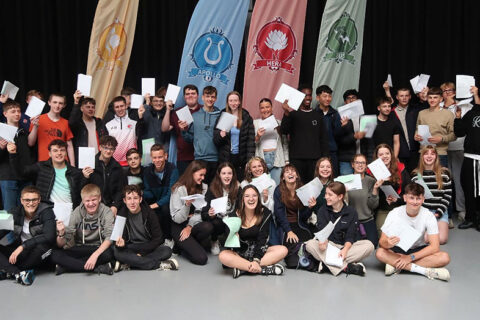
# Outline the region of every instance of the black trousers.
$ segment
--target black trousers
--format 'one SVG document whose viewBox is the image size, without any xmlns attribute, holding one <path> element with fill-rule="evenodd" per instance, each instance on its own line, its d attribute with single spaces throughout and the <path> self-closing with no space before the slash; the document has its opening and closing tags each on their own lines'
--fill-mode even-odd
<svg viewBox="0 0 480 320">
<path fill-rule="evenodd" d="M 18 255 L 17 260 L 15 264 L 9 264 L 9 257 L 16 249 L 20 244 L 19 243 L 14 245 L 8 246 L 0 246 L 0 270 L 4 270 L 8 273 L 18 273 L 25 270 L 32 269 L 42 264 L 48 253 L 50 249 L 48 246 L 38 245 L 33 247 L 29 249 L 25 249 Z"/>
<path fill-rule="evenodd" d="M 213 228 L 211 234 L 211 240 L 214 241 L 218 240 L 218 237 L 223 234 L 225 233 L 227 227 L 226 226 L 223 222 L 223 220 L 217 217 L 214 218 L 206 223 L 211 223 Z"/>
<path fill-rule="evenodd" d="M 290 223 L 290 227 L 292 231 L 296 234 L 299 239 L 298 243 L 290 243 L 286 241 L 287 237 L 287 233 L 284 234 L 283 245 L 287 247 L 288 253 L 286 257 L 284 258 L 287 268 L 295 268 L 300 267 L 299 263 L 299 259 L 298 252 L 302 243 L 303 243 L 313 238 L 313 234 L 310 232 L 302 228 L 296 223 Z M 309 268 L 306 269 L 310 270 Z"/>
<path fill-rule="evenodd" d="M 314 175 L 316 160 L 314 159 L 290 159 L 290 163 L 296 168 L 299 173 L 301 179 L 304 184 L 308 183 L 309 182 L 313 179 Z"/>
<path fill-rule="evenodd" d="M 154 250 L 146 255 L 140 256 L 134 251 L 130 249 L 126 248 L 122 248 L 114 247 L 114 253 L 115 259 L 123 263 L 135 268 L 143 270 L 148 270 L 157 269 L 162 261 L 166 260 L 171 257 L 172 251 L 168 246 L 160 245 Z"/>
<path fill-rule="evenodd" d="M 190 236 L 186 239 L 182 241 L 179 240 L 181 231 L 187 226 L 187 222 L 181 223 L 183 224 L 172 223 L 172 235 L 173 239 L 180 250 L 181 254 L 185 256 L 189 260 L 193 263 L 199 265 L 205 265 L 208 259 L 207 254 L 205 247 L 209 245 L 209 238 L 213 230 L 213 225 L 208 222 L 201 222 L 196 225 L 192 228 Z"/>
<path fill-rule="evenodd" d="M 84 269 L 85 264 L 93 252 L 95 252 L 98 248 L 98 246 L 79 245 L 68 249 L 59 249 L 53 250 L 51 256 L 51 260 L 56 264 L 60 265 L 69 271 L 74 272 L 91 272 Z M 110 247 L 102 253 L 98 258 L 95 267 L 104 264 L 114 261 L 113 249 Z"/>
<path fill-rule="evenodd" d="M 460 178 L 462 187 L 464 191 L 465 201 L 465 205 L 466 211 L 465 220 L 471 222 L 478 224 L 480 223 L 480 212 L 479 214 L 480 206 L 480 196 L 476 196 L 474 193 L 474 181 L 475 175 L 473 165 L 475 160 L 465 157 L 462 165 Z M 480 186 L 477 185 L 478 189 Z"/>
<path fill-rule="evenodd" d="M 172 219 L 171 218 L 169 205 L 168 203 L 164 205 L 159 207 L 154 210 L 157 215 L 160 224 L 164 237 L 164 239 L 172 239 L 171 230 Z"/>
</svg>

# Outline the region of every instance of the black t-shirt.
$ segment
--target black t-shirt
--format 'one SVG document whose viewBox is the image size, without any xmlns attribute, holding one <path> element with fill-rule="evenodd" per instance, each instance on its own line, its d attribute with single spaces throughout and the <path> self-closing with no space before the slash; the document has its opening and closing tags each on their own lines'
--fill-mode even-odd
<svg viewBox="0 0 480 320">
<path fill-rule="evenodd" d="M 398 124 L 399 123 L 392 118 L 392 114 L 386 121 L 380 121 L 377 117 L 377 126 L 372 137 L 375 147 L 383 143 L 387 144 L 393 148 L 393 136 L 401 133 L 401 129 Z"/>
</svg>

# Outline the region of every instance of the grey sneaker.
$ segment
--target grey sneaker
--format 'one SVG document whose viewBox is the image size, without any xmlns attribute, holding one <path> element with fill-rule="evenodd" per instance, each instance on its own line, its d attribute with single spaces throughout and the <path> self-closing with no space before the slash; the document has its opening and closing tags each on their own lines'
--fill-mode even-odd
<svg viewBox="0 0 480 320">
<path fill-rule="evenodd" d="M 112 268 L 111 267 L 110 263 L 106 263 L 106 264 L 99 265 L 96 267 L 95 267 L 93 271 L 96 273 L 100 274 L 113 275 L 114 272 Z"/>
<path fill-rule="evenodd" d="M 449 271 L 445 268 L 427 268 L 426 273 L 426 277 L 431 280 L 433 279 L 437 279 L 445 281 L 449 281 L 450 280 L 450 276 Z"/>
<path fill-rule="evenodd" d="M 273 265 L 265 266 L 261 268 L 261 274 L 264 275 L 281 275 L 284 273 L 284 269 L 283 265 L 279 264 L 275 264 Z"/>
<path fill-rule="evenodd" d="M 158 269 L 156 269 L 160 271 L 171 270 L 177 270 L 179 269 L 179 265 L 176 259 L 172 258 L 166 260 L 161 262 Z"/>
<path fill-rule="evenodd" d="M 116 261 L 115 264 L 113 271 L 116 273 L 122 271 L 130 270 L 130 266 L 126 264 L 122 264 L 120 261 Z"/>
<path fill-rule="evenodd" d="M 173 249 L 175 243 L 174 242 L 172 239 L 165 239 L 164 244 L 166 246 L 170 248 L 171 249 Z"/>
<path fill-rule="evenodd" d="M 216 241 L 212 241 L 211 250 L 212 255 L 219 255 L 220 251 L 220 244 L 218 240 Z"/>
</svg>

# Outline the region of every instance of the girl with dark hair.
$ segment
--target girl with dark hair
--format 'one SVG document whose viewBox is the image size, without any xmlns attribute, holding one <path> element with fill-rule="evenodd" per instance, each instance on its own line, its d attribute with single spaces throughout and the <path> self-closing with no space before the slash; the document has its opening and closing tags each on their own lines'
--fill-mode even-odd
<svg viewBox="0 0 480 320">
<path fill-rule="evenodd" d="M 207 189 L 207 185 L 201 182 L 205 179 L 206 171 L 206 163 L 202 161 L 194 160 L 187 168 L 184 173 L 173 186 L 170 201 L 170 212 L 173 221 L 171 231 L 173 239 L 180 250 L 181 254 L 195 264 L 203 265 L 207 263 L 208 258 L 204 246 L 209 246 L 204 244 L 212 233 L 213 227 L 211 223 L 202 221 L 201 216 L 201 208 L 196 208 L 193 204 L 194 200 L 182 200 L 182 198 L 190 195 L 199 194 L 205 195 Z"/>
<path fill-rule="evenodd" d="M 235 212 L 237 206 L 237 202 L 240 196 L 241 190 L 237 179 L 235 170 L 232 164 L 228 162 L 224 162 L 219 165 L 217 169 L 216 174 L 206 193 L 205 198 L 207 205 L 202 208 L 201 216 L 203 221 L 207 221 L 213 225 L 213 230 L 211 235 L 212 243 L 211 253 L 217 256 L 220 252 L 220 245 L 218 239 L 219 236 L 225 232 L 225 225 L 222 220 L 223 217 Z M 214 208 L 211 207 L 211 201 L 217 198 L 225 197 L 226 195 L 228 197 L 227 208 L 226 212 L 215 212 Z"/>
<path fill-rule="evenodd" d="M 239 206 L 235 213 L 233 213 L 229 216 L 241 217 L 241 227 L 238 233 L 240 240 L 240 248 L 232 250 L 224 250 L 219 254 L 219 259 L 222 264 L 233 269 L 233 277 L 236 278 L 245 272 L 256 274 L 271 275 L 281 275 L 284 271 L 284 267 L 279 263 L 287 254 L 287 248 L 281 245 L 267 246 L 272 215 L 270 210 L 262 205 L 260 201 L 260 194 L 254 185 L 247 185 L 243 190 Z"/>
</svg>

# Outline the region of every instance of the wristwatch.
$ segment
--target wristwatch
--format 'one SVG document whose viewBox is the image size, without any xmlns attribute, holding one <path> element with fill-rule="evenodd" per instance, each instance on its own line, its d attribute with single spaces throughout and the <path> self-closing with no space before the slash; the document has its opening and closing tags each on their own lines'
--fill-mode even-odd
<svg viewBox="0 0 480 320">
<path fill-rule="evenodd" d="M 410 255 L 412 261 L 416 260 L 415 259 L 415 255 L 413 254 Z"/>
</svg>

